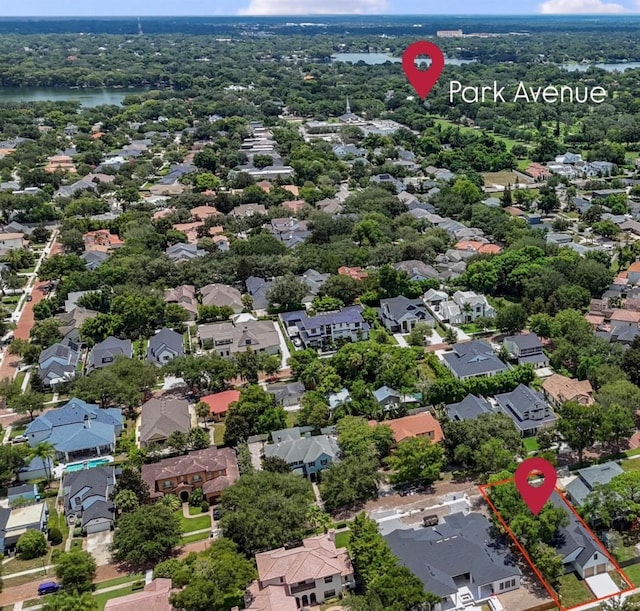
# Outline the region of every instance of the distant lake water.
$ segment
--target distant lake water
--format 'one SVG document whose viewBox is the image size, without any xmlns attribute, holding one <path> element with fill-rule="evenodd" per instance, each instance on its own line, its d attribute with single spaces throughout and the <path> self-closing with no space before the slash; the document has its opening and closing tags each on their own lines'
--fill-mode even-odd
<svg viewBox="0 0 640 611">
<path fill-rule="evenodd" d="M 76 101 L 80 101 L 82 106 L 86 108 L 94 107 L 105 104 L 112 105 L 121 105 L 126 96 L 146 93 L 149 89 L 141 88 L 97 88 L 85 89 L 26 87 L 22 88 L 14 87 L 0 87 L 0 103 L 9 102 Z"/>
<path fill-rule="evenodd" d="M 569 71 L 576 71 L 585 72 L 591 67 L 595 67 L 603 69 L 608 72 L 619 71 L 624 71 L 629 69 L 640 68 L 640 62 L 623 62 L 619 63 L 602 63 L 587 65 L 589 64 L 582 64 L 572 63 L 562 64 L 561 67 Z"/>
<path fill-rule="evenodd" d="M 333 62 L 357 63 L 361 61 L 369 65 L 379 65 L 388 62 L 397 63 L 401 62 L 401 59 L 384 53 L 338 53 L 331 56 Z M 450 58 L 446 58 L 444 63 L 451 65 L 461 65 L 475 62 L 475 60 L 469 60 Z"/>
</svg>

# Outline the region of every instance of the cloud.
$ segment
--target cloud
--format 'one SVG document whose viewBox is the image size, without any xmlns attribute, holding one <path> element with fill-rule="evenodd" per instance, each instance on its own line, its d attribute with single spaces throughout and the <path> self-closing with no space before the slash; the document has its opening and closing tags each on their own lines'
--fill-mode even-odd
<svg viewBox="0 0 640 611">
<path fill-rule="evenodd" d="M 545 14 L 586 14 L 590 15 L 601 14 L 616 14 L 629 12 L 629 9 L 622 5 L 617 3 L 598 0 L 549 0 L 539 5 L 539 12 Z"/>
<path fill-rule="evenodd" d="M 387 7 L 387 0 L 267 0 L 250 0 L 248 7 L 239 10 L 237 14 L 244 15 L 301 15 L 334 14 L 369 14 L 382 13 Z"/>
</svg>

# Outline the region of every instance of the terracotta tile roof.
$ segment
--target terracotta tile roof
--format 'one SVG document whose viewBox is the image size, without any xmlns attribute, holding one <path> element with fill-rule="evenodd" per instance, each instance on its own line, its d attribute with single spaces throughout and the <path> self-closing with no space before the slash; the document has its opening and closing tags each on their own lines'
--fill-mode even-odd
<svg viewBox="0 0 640 611">
<path fill-rule="evenodd" d="M 268 193 L 270 192 L 272 186 L 271 182 L 267 181 L 268 180 L 264 180 L 259 182 L 258 183 L 257 181 L 256 186 L 260 187 L 262 190 Z"/>
<path fill-rule="evenodd" d="M 217 216 L 221 213 L 215 208 L 216 207 L 203 205 L 191 209 L 191 216 L 194 218 L 202 221 L 213 216 Z"/>
<path fill-rule="evenodd" d="M 621 309 L 614 309 L 610 317 L 611 321 L 629 322 L 634 323 L 640 323 L 640 312 Z"/>
<path fill-rule="evenodd" d="M 244 608 L 248 611 L 297 611 L 298 607 L 294 596 L 288 596 L 286 592 L 285 586 L 274 585 L 270 585 L 260 590 L 259 584 L 256 580 L 250 584 L 248 588 L 248 596 L 252 599 L 250 604 Z"/>
<path fill-rule="evenodd" d="M 422 436 L 427 436 L 435 443 L 442 441 L 444 437 L 440 424 L 429 412 L 422 412 L 417 414 L 383 422 L 381 423 L 390 427 L 394 434 L 394 438 L 397 443 L 408 438 Z"/>
<path fill-rule="evenodd" d="M 343 266 L 338 269 L 338 274 L 344 276 L 348 276 L 357 280 L 363 280 L 368 277 L 368 273 L 360 267 L 351 267 Z"/>
<path fill-rule="evenodd" d="M 572 400 L 576 400 L 580 403 L 588 405 L 592 404 L 594 401 L 591 395 L 593 391 L 591 384 L 588 380 L 577 380 L 558 374 L 554 374 L 545 380 L 542 386 L 546 394 L 559 404 Z"/>
<path fill-rule="evenodd" d="M 630 265 L 627 271 L 628 272 L 640 272 L 640 261 L 636 261 Z"/>
<path fill-rule="evenodd" d="M 112 599 L 106 602 L 105 611 L 173 611 L 173 607 L 169 602 L 169 597 L 172 587 L 172 583 L 171 579 L 157 578 L 146 585 L 144 591 L 134 593 L 124 596 Z"/>
<path fill-rule="evenodd" d="M 240 392 L 236 390 L 229 390 L 205 396 L 200 399 L 209 406 L 211 414 L 216 414 L 220 415 L 227 412 L 231 403 L 239 400 Z"/>
<path fill-rule="evenodd" d="M 256 554 L 256 561 L 260 582 L 264 583 L 276 579 L 282 578 L 284 584 L 293 584 L 312 579 L 321 579 L 325 577 L 336 575 L 348 576 L 354 573 L 348 553 L 344 548 L 337 548 L 328 534 L 310 538 L 303 540 L 303 546 L 291 549 L 281 548 L 274 550 Z"/>
<path fill-rule="evenodd" d="M 298 197 L 299 195 L 299 189 L 297 186 L 293 185 L 284 185 L 280 188 L 287 191 L 293 195 L 294 197 Z"/>
<path fill-rule="evenodd" d="M 305 202 L 298 200 L 292 200 L 290 201 L 286 201 L 281 204 L 281 206 L 290 211 L 294 213 L 298 212 L 300 210 L 305 206 Z"/>
<path fill-rule="evenodd" d="M 605 319 L 604 315 L 592 314 L 586 314 L 585 316 L 585 320 L 595 327 L 599 326 L 603 324 Z"/>
<path fill-rule="evenodd" d="M 526 213 L 522 210 L 518 208 L 511 206 L 505 208 L 505 212 L 506 210 L 510 215 L 515 216 L 524 216 Z"/>
</svg>

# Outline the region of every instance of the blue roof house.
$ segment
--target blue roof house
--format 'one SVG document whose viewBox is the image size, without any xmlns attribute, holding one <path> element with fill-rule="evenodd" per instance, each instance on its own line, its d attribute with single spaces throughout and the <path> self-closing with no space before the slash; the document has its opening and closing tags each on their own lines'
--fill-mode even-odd
<svg viewBox="0 0 640 611">
<path fill-rule="evenodd" d="M 73 398 L 64 406 L 40 415 L 29 424 L 25 432 L 29 445 L 34 448 L 38 443 L 46 441 L 54 446 L 57 459 L 67 462 L 77 459 L 108 454 L 115 451 L 116 439 L 122 431 L 123 421 L 121 410 L 116 408 L 101 409 L 96 405 Z"/>
</svg>

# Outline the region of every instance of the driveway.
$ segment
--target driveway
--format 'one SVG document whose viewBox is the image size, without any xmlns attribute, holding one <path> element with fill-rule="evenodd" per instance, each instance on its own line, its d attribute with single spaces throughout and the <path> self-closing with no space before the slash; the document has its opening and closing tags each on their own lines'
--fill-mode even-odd
<svg viewBox="0 0 640 611">
<path fill-rule="evenodd" d="M 273 321 L 278 334 L 280 343 L 280 347 L 282 359 L 281 369 L 286 369 L 290 355 L 290 351 L 281 328 L 279 321 Z"/>
<path fill-rule="evenodd" d="M 110 548 L 113 537 L 113 531 L 106 531 L 92 534 L 87 534 L 85 550 L 92 554 L 98 566 L 101 566 L 109 564 L 111 557 Z"/>
</svg>

